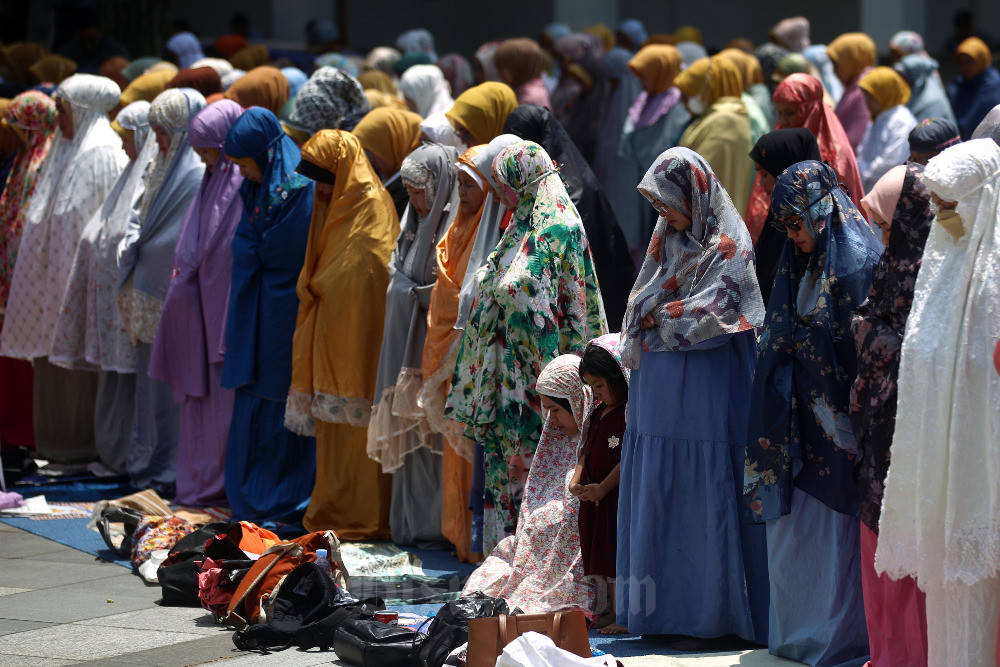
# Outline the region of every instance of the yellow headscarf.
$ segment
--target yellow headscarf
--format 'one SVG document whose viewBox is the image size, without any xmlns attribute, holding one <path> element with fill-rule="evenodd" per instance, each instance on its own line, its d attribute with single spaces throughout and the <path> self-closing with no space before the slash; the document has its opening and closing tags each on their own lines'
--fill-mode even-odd
<svg viewBox="0 0 1000 667">
<path fill-rule="evenodd" d="M 673 36 L 677 43 L 686 42 L 693 42 L 699 44 L 703 43 L 702 35 L 699 29 L 693 26 L 686 25 L 679 28 L 673 35 Z"/>
<path fill-rule="evenodd" d="M 747 89 L 756 84 L 764 82 L 764 78 L 762 68 L 757 58 L 751 54 L 739 48 L 726 48 L 719 52 L 718 56 L 727 58 L 734 62 L 740 70 L 742 75 L 744 89 Z"/>
<path fill-rule="evenodd" d="M 420 125 L 422 118 L 417 114 L 410 111 L 388 107 L 380 107 L 366 114 L 352 132 L 358 139 L 365 150 L 371 152 L 390 167 L 393 173 L 398 172 L 406 156 L 420 145 L 421 130 Z"/>
<path fill-rule="evenodd" d="M 77 70 L 77 63 L 67 58 L 58 55 L 50 54 L 43 57 L 28 68 L 33 75 L 41 82 L 49 82 L 58 84 L 71 75 Z"/>
<path fill-rule="evenodd" d="M 269 65 L 271 61 L 270 53 L 265 45 L 256 45 L 244 48 L 234 54 L 229 60 L 234 67 L 248 72 L 253 69 L 260 66 Z"/>
<path fill-rule="evenodd" d="M 384 107 L 394 108 L 407 110 L 408 108 L 405 102 L 396 95 L 375 89 L 364 89 L 364 93 L 370 104 L 373 109 Z"/>
<path fill-rule="evenodd" d="M 389 281 L 388 264 L 399 230 L 399 223 L 392 200 L 364 155 L 360 142 L 352 134 L 338 130 L 320 130 L 302 146 L 302 159 L 332 173 L 335 179 L 333 195 L 328 198 L 319 193 L 315 195 L 305 262 L 298 280 L 297 291 L 300 303 L 293 343 L 291 393 L 318 399 L 360 399 L 369 403 L 373 400 L 385 314 L 385 296 Z"/>
<path fill-rule="evenodd" d="M 360 74 L 357 78 L 363 89 L 367 90 L 372 89 L 380 91 L 387 94 L 398 96 L 398 90 L 390 75 L 380 70 L 366 70 Z"/>
<path fill-rule="evenodd" d="M 852 81 L 858 77 L 864 69 L 875 65 L 877 58 L 877 48 L 875 43 L 867 34 L 859 32 L 841 34 L 827 46 L 827 53 L 830 59 L 844 71 L 848 81 Z"/>
<path fill-rule="evenodd" d="M 740 98 L 743 90 L 741 72 L 732 61 L 723 57 L 716 56 L 709 58 L 703 58 L 694 62 L 675 79 L 674 84 L 689 98 L 700 96 L 706 109 L 710 107 L 719 99 L 723 97 L 733 97 Z"/>
<path fill-rule="evenodd" d="M 518 105 L 514 91 L 504 83 L 496 82 L 487 82 L 467 89 L 456 99 L 452 108 L 445 115 L 453 125 L 457 123 L 464 127 L 479 144 L 487 144 L 494 138 L 503 133 L 503 127 L 509 115 Z"/>
<path fill-rule="evenodd" d="M 122 107 L 140 100 L 152 102 L 156 97 L 166 89 L 166 84 L 176 75 L 173 71 L 165 69 L 154 72 L 148 72 L 138 77 L 130 83 L 122 93 L 120 99 Z"/>
<path fill-rule="evenodd" d="M 675 79 L 680 72 L 681 58 L 680 52 L 674 46 L 662 44 L 652 44 L 643 47 L 630 59 L 628 65 L 644 85 L 650 87 L 652 94 L 659 94 L 669 89 L 674 83 Z"/>
<path fill-rule="evenodd" d="M 605 47 L 605 51 L 610 51 L 615 45 L 615 37 L 611 30 L 603 23 L 596 23 L 584 29 L 583 32 L 597 36 L 601 40 Z"/>
<path fill-rule="evenodd" d="M 30 83 L 30 67 L 48 53 L 46 49 L 37 43 L 31 42 L 16 42 L 2 47 L 4 67 L 8 70 L 12 78 L 23 83 Z"/>
<path fill-rule="evenodd" d="M 960 43 L 955 52 L 955 56 L 962 55 L 967 55 L 973 59 L 977 67 L 977 73 L 972 76 L 977 76 L 987 69 L 992 63 L 992 56 L 990 48 L 984 41 L 977 37 L 969 37 Z"/>
<path fill-rule="evenodd" d="M 859 87 L 873 96 L 880 104 L 882 111 L 888 110 L 901 104 L 906 104 L 911 96 L 911 90 L 905 79 L 892 67 L 881 66 L 873 69 L 860 80 Z"/>
<path fill-rule="evenodd" d="M 243 76 L 238 79 L 225 91 L 224 96 L 236 102 L 246 109 L 252 106 L 259 106 L 270 110 L 277 115 L 288 100 L 290 91 L 288 80 L 277 67 L 266 66 L 259 66 L 249 71 Z"/>
</svg>

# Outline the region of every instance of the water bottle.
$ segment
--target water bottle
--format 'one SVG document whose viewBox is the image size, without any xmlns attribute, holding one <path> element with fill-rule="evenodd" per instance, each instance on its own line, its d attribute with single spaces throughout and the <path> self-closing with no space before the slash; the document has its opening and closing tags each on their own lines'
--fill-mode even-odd
<svg viewBox="0 0 1000 667">
<path fill-rule="evenodd" d="M 315 561 L 316 565 L 332 579 L 333 577 L 333 573 L 331 565 L 328 558 L 328 550 L 324 549 L 316 549 L 316 559 Z"/>
</svg>

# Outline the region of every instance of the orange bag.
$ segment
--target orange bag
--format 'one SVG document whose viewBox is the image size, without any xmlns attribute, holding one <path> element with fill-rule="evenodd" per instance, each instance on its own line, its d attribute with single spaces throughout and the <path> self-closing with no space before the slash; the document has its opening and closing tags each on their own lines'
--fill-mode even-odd
<svg viewBox="0 0 1000 667">
<path fill-rule="evenodd" d="M 225 620 L 240 630 L 249 625 L 268 622 L 273 609 L 273 600 L 283 580 L 298 564 L 316 561 L 316 549 L 326 549 L 336 585 L 349 590 L 349 577 L 340 552 L 340 540 L 332 530 L 311 533 L 291 541 L 277 543 L 266 550 L 245 575 L 235 592 Z"/>
</svg>

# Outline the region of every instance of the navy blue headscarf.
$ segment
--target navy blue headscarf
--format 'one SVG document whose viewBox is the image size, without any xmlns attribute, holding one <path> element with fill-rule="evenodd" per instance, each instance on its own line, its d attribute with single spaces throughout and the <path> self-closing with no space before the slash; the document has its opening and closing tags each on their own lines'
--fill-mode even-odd
<svg viewBox="0 0 1000 667">
<path fill-rule="evenodd" d="M 857 447 L 849 415 L 850 391 L 856 372 L 856 349 L 851 330 L 852 316 L 868 295 L 872 272 L 880 257 L 882 244 L 839 184 L 833 168 L 816 161 L 804 161 L 787 168 L 778 179 L 771 199 L 774 218 L 799 222 L 817 242 L 812 253 L 801 251 L 789 238 L 786 242 L 767 309 L 752 391 L 745 470 L 745 502 L 754 521 L 763 522 L 788 514 L 794 485 L 840 513 L 857 515 L 858 496 L 852 472 L 857 459 Z"/>
<path fill-rule="evenodd" d="M 262 184 L 245 179 L 240 191 L 245 206 L 233 240 L 233 269 L 226 337 L 226 350 L 222 382 L 228 388 L 244 387 L 259 396 L 276 401 L 286 401 L 291 379 L 291 352 L 299 302 L 296 293 L 296 283 L 304 261 L 313 204 L 314 182 L 295 171 L 301 156 L 299 148 L 284 132 L 277 118 L 270 110 L 252 106 L 229 129 L 225 144 L 225 154 L 232 158 L 253 158 L 262 173 Z"/>
</svg>

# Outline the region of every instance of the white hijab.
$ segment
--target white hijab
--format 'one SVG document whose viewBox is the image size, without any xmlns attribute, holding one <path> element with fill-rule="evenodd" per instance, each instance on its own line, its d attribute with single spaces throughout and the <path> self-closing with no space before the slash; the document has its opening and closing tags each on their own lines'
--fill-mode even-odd
<svg viewBox="0 0 1000 667">
<path fill-rule="evenodd" d="M 935 604 L 935 626 L 930 633 L 931 665 L 943 658 L 949 664 L 993 664 L 1000 591 L 992 578 L 1000 574 L 1000 377 L 991 360 L 1000 333 L 1000 213 L 1000 147 L 990 139 L 976 139 L 948 148 L 928 162 L 923 178 L 930 191 L 957 205 L 964 233 L 957 240 L 935 219 L 925 249 L 902 347 L 896 427 L 891 450 L 892 462 L 886 481 L 875 569 L 892 577 L 913 576 L 928 594 L 928 617 Z"/>
<path fill-rule="evenodd" d="M 105 200 L 128 161 L 120 140 L 111 127 L 107 113 L 118 104 L 121 92 L 117 84 L 107 78 L 86 74 L 76 74 L 63 81 L 53 96 L 68 103 L 73 115 L 74 135 L 69 140 L 57 129 L 48 155 L 42 167 L 28 212 L 12 282 L 0 345 L 0 355 L 25 359 L 50 356 L 55 327 L 76 249 L 85 225 Z"/>
<path fill-rule="evenodd" d="M 445 78 L 442 70 L 435 65 L 415 65 L 407 69 L 403 74 L 399 83 L 400 92 L 416 106 L 416 111 L 423 119 L 437 112 L 445 112 L 451 109 L 454 104 L 451 94 L 450 85 Z"/>
</svg>

